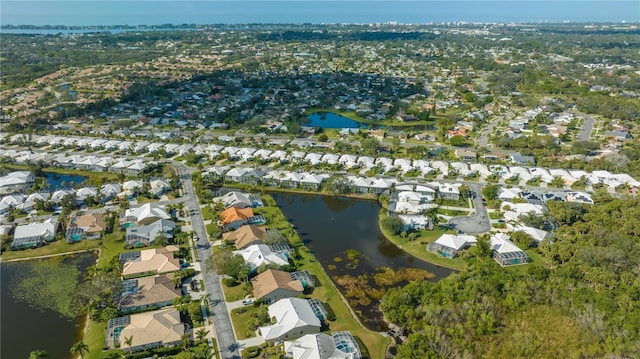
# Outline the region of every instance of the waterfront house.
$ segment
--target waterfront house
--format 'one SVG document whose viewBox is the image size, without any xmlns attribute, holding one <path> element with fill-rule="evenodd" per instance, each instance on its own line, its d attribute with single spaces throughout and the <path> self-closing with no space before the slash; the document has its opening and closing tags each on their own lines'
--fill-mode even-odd
<svg viewBox="0 0 640 359">
<path fill-rule="evenodd" d="M 293 341 L 284 341 L 284 349 L 287 358 L 298 359 L 361 359 L 362 355 L 356 340 L 348 331 L 333 332 L 330 336 L 323 333 L 311 334 L 305 335 Z"/>
<path fill-rule="evenodd" d="M 112 319 L 107 324 L 107 328 L 106 343 L 108 347 L 113 348 L 119 347 L 124 350 L 133 352 L 151 348 L 164 347 L 168 347 L 181 344 L 183 336 L 186 331 L 186 325 L 181 322 L 180 313 L 176 308 L 171 307 L 155 311 L 148 312 Z M 127 343 L 128 337 L 131 342 Z"/>
<path fill-rule="evenodd" d="M 102 213 L 90 213 L 83 215 L 71 218 L 68 224 L 65 237 L 68 242 L 76 242 L 85 239 L 98 239 L 106 228 Z"/>
<path fill-rule="evenodd" d="M 256 271 L 261 265 L 275 265 L 282 266 L 290 264 L 288 260 L 289 251 L 273 251 L 272 248 L 264 244 L 252 244 L 240 250 L 235 251 L 232 253 L 242 256 L 247 264 L 249 265 L 251 272 Z"/>
<path fill-rule="evenodd" d="M 293 279 L 290 273 L 278 270 L 270 269 L 255 277 L 250 281 L 253 287 L 255 299 L 269 302 L 273 302 L 284 298 L 300 296 L 304 291 L 304 287 L 301 281 Z"/>
<path fill-rule="evenodd" d="M 297 338 L 306 334 L 320 333 L 321 325 L 320 319 L 316 315 L 311 305 L 308 300 L 297 298 L 285 298 L 278 301 L 268 307 L 269 316 L 275 324 L 258 328 L 260 333 L 266 341 L 273 342 Z"/>
<path fill-rule="evenodd" d="M 128 313 L 164 307 L 172 305 L 173 301 L 181 296 L 181 288 L 176 288 L 172 275 L 164 275 L 160 276 L 152 276 L 133 279 L 122 280 L 122 294 L 118 304 L 118 309 L 123 313 Z"/>
<path fill-rule="evenodd" d="M 468 248 L 478 242 L 475 236 L 459 234 L 460 235 L 444 234 L 435 241 L 427 245 L 427 251 L 440 255 L 446 258 L 452 258 L 456 256 L 459 251 Z"/>
<path fill-rule="evenodd" d="M 223 233 L 222 238 L 227 243 L 234 244 L 237 249 L 243 249 L 248 246 L 254 244 L 259 244 L 266 232 L 266 228 L 262 226 L 250 225 L 244 225 L 234 231 L 228 232 Z"/>
<path fill-rule="evenodd" d="M 43 245 L 47 242 L 54 240 L 56 232 L 58 228 L 58 223 L 56 218 L 51 218 L 42 222 L 18 226 L 15 228 L 13 240 L 11 244 L 11 249 L 14 250 L 32 248 L 38 247 Z"/>
<path fill-rule="evenodd" d="M 262 200 L 258 197 L 254 195 L 247 193 L 236 191 L 231 191 L 221 196 L 212 199 L 213 202 L 218 202 L 222 203 L 225 208 L 233 207 L 240 208 L 245 208 L 250 207 L 254 208 L 263 206 Z"/>
<path fill-rule="evenodd" d="M 225 231 L 233 230 L 241 226 L 248 224 L 254 224 L 258 225 L 266 223 L 266 218 L 262 215 L 254 215 L 252 208 L 244 208 L 242 209 L 234 207 L 230 207 L 220 213 L 220 223 Z"/>
</svg>

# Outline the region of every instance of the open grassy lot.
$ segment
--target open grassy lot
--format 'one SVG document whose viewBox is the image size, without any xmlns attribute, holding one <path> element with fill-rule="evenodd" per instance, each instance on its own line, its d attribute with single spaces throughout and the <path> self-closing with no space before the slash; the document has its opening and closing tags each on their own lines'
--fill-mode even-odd
<svg viewBox="0 0 640 359">
<path fill-rule="evenodd" d="M 391 340 L 367 329 L 361 325 L 350 308 L 320 264 L 304 245 L 298 235 L 276 205 L 275 201 L 270 195 L 264 195 L 262 198 L 266 207 L 258 208 L 256 212 L 264 214 L 269 220 L 268 224 L 269 228 L 278 228 L 285 235 L 293 247 L 297 250 L 299 257 L 295 262 L 299 269 L 306 270 L 317 279 L 315 288 L 311 296 L 328 305 L 333 311 L 338 319 L 329 323 L 329 330 L 334 331 L 347 330 L 360 339 L 366 348 L 360 348 L 370 353 L 369 358 L 384 358 L 386 350 Z"/>
<path fill-rule="evenodd" d="M 254 326 L 268 325 L 268 314 L 264 314 L 267 310 L 267 306 L 262 304 L 257 306 L 251 305 L 238 308 L 232 310 L 231 316 L 237 339 L 240 340 L 256 336 Z M 261 322 L 260 319 L 265 319 L 265 322 Z M 258 317 L 262 314 L 262 318 Z"/>
<path fill-rule="evenodd" d="M 229 287 L 224 283 L 222 283 L 222 288 L 225 296 L 225 300 L 229 302 L 237 301 L 246 297 L 247 295 L 252 293 L 252 288 L 251 284 L 247 282 L 248 283 L 241 283 L 233 287 Z"/>
<path fill-rule="evenodd" d="M 79 251 L 96 250 L 99 248 L 99 242 L 95 240 L 90 240 L 92 241 L 85 240 L 75 243 L 67 243 L 66 240 L 58 240 L 38 248 L 13 251 L 8 251 L 2 254 L 3 261 L 7 261 L 19 259 L 23 259 L 47 256 L 56 255 L 75 252 Z"/>
</svg>

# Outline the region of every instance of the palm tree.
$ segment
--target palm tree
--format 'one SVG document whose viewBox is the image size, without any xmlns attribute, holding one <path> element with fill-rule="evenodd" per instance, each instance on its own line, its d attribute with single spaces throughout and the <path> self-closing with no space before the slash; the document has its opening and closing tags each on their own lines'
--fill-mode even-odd
<svg viewBox="0 0 640 359">
<path fill-rule="evenodd" d="M 29 359 L 44 359 L 49 358 L 49 354 L 47 351 L 43 350 L 35 350 L 31 352 L 29 356 Z"/>
<path fill-rule="evenodd" d="M 205 340 L 207 335 L 208 335 L 209 331 L 204 328 L 201 328 L 196 331 L 196 337 L 197 341 L 201 342 Z"/>
<path fill-rule="evenodd" d="M 79 341 L 74 344 L 73 345 L 70 349 L 70 353 L 77 356 L 78 354 L 83 359 L 85 355 L 89 353 L 89 346 L 85 343 L 83 341 Z"/>
<path fill-rule="evenodd" d="M 132 347 L 133 335 L 124 338 L 124 341 L 126 345 L 127 345 L 129 350 L 129 354 L 133 353 L 132 352 Z"/>
</svg>

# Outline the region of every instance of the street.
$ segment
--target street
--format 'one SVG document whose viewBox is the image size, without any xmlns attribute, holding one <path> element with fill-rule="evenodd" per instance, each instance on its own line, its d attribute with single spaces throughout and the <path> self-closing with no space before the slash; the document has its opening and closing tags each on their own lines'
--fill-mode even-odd
<svg viewBox="0 0 640 359">
<path fill-rule="evenodd" d="M 199 261 L 203 279 L 205 283 L 205 288 L 209 298 L 209 308 L 210 316 L 212 320 L 216 338 L 220 352 L 220 357 L 224 359 L 241 359 L 240 355 L 228 313 L 226 309 L 225 301 L 218 274 L 213 270 L 208 270 L 205 263 L 212 254 L 204 222 L 203 221 L 200 208 L 197 197 L 195 193 L 191 179 L 191 174 L 192 170 L 180 162 L 172 161 L 170 162 L 178 172 L 184 189 L 184 203 L 189 209 L 191 214 L 192 228 L 195 236 L 197 236 L 201 239 L 195 243 L 198 253 Z M 217 305 L 220 303 L 224 305 Z"/>
</svg>

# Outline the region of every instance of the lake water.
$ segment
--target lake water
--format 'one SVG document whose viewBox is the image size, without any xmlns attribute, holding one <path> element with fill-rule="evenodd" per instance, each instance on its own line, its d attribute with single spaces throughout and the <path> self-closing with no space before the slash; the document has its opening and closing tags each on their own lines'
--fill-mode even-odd
<svg viewBox="0 0 640 359">
<path fill-rule="evenodd" d="M 451 274 L 452 270 L 434 265 L 411 256 L 386 239 L 377 226 L 380 207 L 376 201 L 371 201 L 313 195 L 297 195 L 278 193 L 273 195 L 282 212 L 294 226 L 305 244 L 332 278 L 345 275 L 356 276 L 364 275 L 373 276 L 378 268 L 389 267 L 395 270 L 402 268 L 417 268 L 426 270 L 435 274 L 434 282 Z M 375 300 L 369 305 L 351 305 L 360 317 L 364 325 L 373 330 L 384 330 L 385 326 L 378 308 L 379 301 Z M 358 265 L 355 269 L 346 258 L 345 251 L 354 249 L 362 254 Z M 373 288 L 379 288 L 370 279 L 368 283 Z M 335 261 L 336 256 L 345 259 L 340 262 Z M 338 286 L 343 293 L 345 288 Z"/>
<path fill-rule="evenodd" d="M 0 310 L 1 314 L 0 333 L 2 340 L 0 347 L 0 358 L 8 358 L 25 359 L 29 357 L 30 352 L 36 350 L 46 350 L 49 354 L 49 358 L 62 359 L 72 359 L 68 349 L 81 338 L 82 326 L 82 318 L 68 319 L 51 310 L 40 310 L 32 308 L 29 304 L 15 299 L 12 294 L 12 287 L 19 281 L 24 279 L 25 268 L 30 262 L 19 262 L 17 263 L 3 263 L 0 267 L 0 279 L 1 297 Z M 95 257 L 89 254 L 74 257 L 73 260 L 83 274 L 87 267 L 95 262 Z"/>
<path fill-rule="evenodd" d="M 52 173 L 47 173 L 45 180 L 45 189 L 49 184 L 51 187 L 50 191 L 55 191 L 61 189 L 66 189 L 70 188 L 73 183 L 74 186 L 84 182 L 88 178 L 83 176 L 77 175 L 62 174 Z"/>
<path fill-rule="evenodd" d="M 358 122 L 351 119 L 334 113 L 328 112 L 317 112 L 307 116 L 310 122 L 304 125 L 315 127 L 325 128 L 355 128 L 366 127 L 366 125 Z"/>
</svg>

